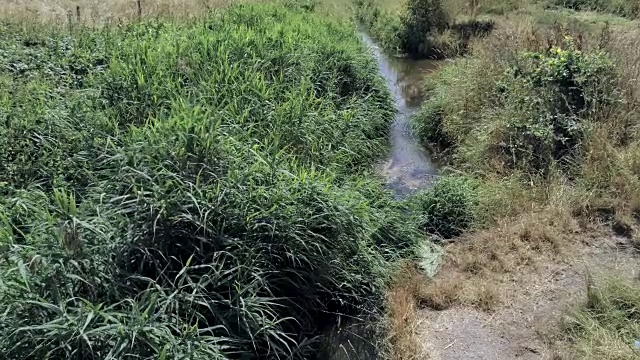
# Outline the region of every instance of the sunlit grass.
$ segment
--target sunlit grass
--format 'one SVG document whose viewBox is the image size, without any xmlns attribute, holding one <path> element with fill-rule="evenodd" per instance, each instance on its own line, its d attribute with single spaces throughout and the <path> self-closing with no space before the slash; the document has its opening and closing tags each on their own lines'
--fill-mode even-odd
<svg viewBox="0 0 640 360">
<path fill-rule="evenodd" d="M 7 22 L 0 25 L 0 173 L 0 314 L 0 353 L 8 358 L 141 359 L 309 358 L 317 354 L 318 336 L 338 313 L 376 315 L 381 308 L 389 263 L 412 253 L 421 233 L 406 217 L 405 205 L 395 202 L 369 171 L 387 148 L 387 128 L 394 115 L 391 99 L 373 61 L 350 24 L 321 17 L 295 6 L 255 5 L 234 7 L 192 20 L 147 19 L 139 23 L 94 29 L 29 26 Z"/>
</svg>

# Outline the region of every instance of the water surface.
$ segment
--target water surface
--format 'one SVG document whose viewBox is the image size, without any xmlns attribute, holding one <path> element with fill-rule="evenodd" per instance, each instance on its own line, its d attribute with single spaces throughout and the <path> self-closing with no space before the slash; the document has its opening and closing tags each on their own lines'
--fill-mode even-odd
<svg viewBox="0 0 640 360">
<path fill-rule="evenodd" d="M 409 122 L 411 116 L 418 111 L 423 99 L 421 91 L 424 78 L 437 69 L 441 62 L 432 60 L 414 60 L 387 56 L 368 35 L 362 33 L 361 37 L 377 61 L 380 73 L 385 80 L 394 100 L 397 112 L 396 117 L 390 128 L 389 137 L 390 135 L 391 153 L 389 159 L 379 166 L 380 172 L 385 176 L 390 187 L 400 196 L 405 195 L 422 188 L 429 187 L 437 174 L 437 166 L 432 160 L 428 152 L 411 133 Z"/>
<path fill-rule="evenodd" d="M 378 62 L 380 73 L 384 78 L 393 97 L 397 112 L 389 131 L 391 150 L 390 156 L 379 166 L 379 170 L 386 178 L 390 188 L 394 190 L 399 198 L 414 191 L 430 186 L 437 174 L 437 167 L 432 161 L 429 154 L 412 135 L 409 126 L 410 117 L 418 110 L 422 102 L 421 88 L 424 78 L 436 69 L 440 62 L 429 60 L 415 60 L 389 57 L 365 34 L 360 35 Z M 332 360 L 352 360 L 357 359 L 370 360 L 379 358 L 377 345 L 382 335 L 377 332 L 379 328 L 375 320 L 367 320 L 359 318 L 347 317 L 339 321 L 326 332 L 326 352 L 323 357 Z"/>
</svg>

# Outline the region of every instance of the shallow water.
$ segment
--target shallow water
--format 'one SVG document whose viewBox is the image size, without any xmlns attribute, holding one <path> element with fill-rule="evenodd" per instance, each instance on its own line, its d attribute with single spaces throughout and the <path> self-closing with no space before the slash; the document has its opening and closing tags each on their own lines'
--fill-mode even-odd
<svg viewBox="0 0 640 360">
<path fill-rule="evenodd" d="M 396 117 L 390 128 L 389 135 L 391 146 L 391 152 L 389 158 L 379 166 L 379 171 L 386 177 L 390 188 L 394 190 L 398 197 L 402 197 L 415 191 L 430 186 L 438 172 L 438 167 L 432 160 L 428 152 L 411 133 L 409 126 L 410 117 L 418 110 L 423 100 L 421 90 L 424 78 L 437 69 L 441 62 L 430 60 L 414 60 L 390 57 L 384 54 L 371 38 L 361 32 L 361 37 L 378 62 L 380 73 L 384 78 L 393 97 L 397 112 Z M 379 358 L 379 351 L 376 340 L 382 335 L 376 333 L 377 326 L 375 322 L 346 316 L 326 331 L 325 353 L 323 357 L 332 360 L 351 360 L 356 359 L 369 360 Z"/>
<path fill-rule="evenodd" d="M 430 186 L 438 172 L 438 168 L 427 151 L 411 133 L 409 122 L 411 116 L 418 111 L 423 99 L 421 94 L 422 82 L 427 75 L 437 69 L 441 62 L 432 60 L 414 60 L 387 56 L 367 34 L 360 33 L 361 37 L 370 50 L 377 61 L 380 72 L 387 84 L 395 103 L 397 111 L 396 117 L 390 128 L 391 153 L 389 159 L 379 166 L 380 172 L 386 177 L 390 188 L 394 190 L 398 196 L 402 196 L 422 188 Z"/>
</svg>

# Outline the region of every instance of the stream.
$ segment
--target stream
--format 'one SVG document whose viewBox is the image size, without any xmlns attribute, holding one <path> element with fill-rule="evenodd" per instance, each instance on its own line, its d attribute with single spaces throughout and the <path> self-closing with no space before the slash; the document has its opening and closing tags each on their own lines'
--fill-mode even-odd
<svg viewBox="0 0 640 360">
<path fill-rule="evenodd" d="M 420 189 L 430 186 L 437 175 L 438 168 L 427 151 L 411 133 L 409 121 L 411 116 L 418 111 L 423 100 L 421 91 L 424 78 L 439 67 L 442 61 L 426 60 L 416 60 L 387 56 L 367 34 L 360 33 L 362 40 L 369 48 L 372 54 L 377 60 L 380 73 L 386 81 L 389 90 L 393 98 L 397 112 L 396 117 L 390 128 L 389 134 L 391 149 L 390 157 L 378 167 L 379 172 L 386 178 L 390 188 L 400 197 Z"/>
<path fill-rule="evenodd" d="M 397 197 L 401 198 L 415 191 L 431 186 L 438 173 L 438 167 L 428 152 L 412 134 L 409 123 L 411 116 L 417 112 L 423 100 L 421 91 L 424 78 L 439 67 L 441 61 L 427 60 L 414 60 L 387 56 L 367 34 L 360 33 L 361 38 L 377 61 L 380 73 L 385 80 L 396 107 L 396 116 L 389 129 L 389 138 L 391 149 L 388 159 L 378 165 L 378 172 L 383 175 L 390 189 L 394 191 Z M 324 357 L 333 360 L 350 360 L 357 359 L 368 360 L 378 358 L 378 351 L 374 339 L 384 336 L 376 333 L 377 324 L 352 317 L 343 317 L 326 334 L 325 347 L 327 352 Z"/>
</svg>

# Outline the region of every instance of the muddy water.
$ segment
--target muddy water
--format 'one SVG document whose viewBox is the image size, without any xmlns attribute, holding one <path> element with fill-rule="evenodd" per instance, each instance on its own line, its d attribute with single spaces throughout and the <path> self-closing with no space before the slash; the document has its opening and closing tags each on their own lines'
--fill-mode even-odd
<svg viewBox="0 0 640 360">
<path fill-rule="evenodd" d="M 390 187 L 400 196 L 408 194 L 418 189 L 430 186 L 437 173 L 437 166 L 431 159 L 430 155 L 412 135 L 409 126 L 409 119 L 418 109 L 423 100 L 421 92 L 423 79 L 430 73 L 436 70 L 441 62 L 430 60 L 414 60 L 386 56 L 370 37 L 365 34 L 361 34 L 362 39 L 377 60 L 380 72 L 384 78 L 396 104 L 397 114 L 395 119 L 390 128 L 391 153 L 389 159 L 379 166 L 379 170 L 385 177 Z"/>
</svg>

